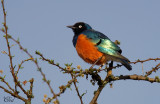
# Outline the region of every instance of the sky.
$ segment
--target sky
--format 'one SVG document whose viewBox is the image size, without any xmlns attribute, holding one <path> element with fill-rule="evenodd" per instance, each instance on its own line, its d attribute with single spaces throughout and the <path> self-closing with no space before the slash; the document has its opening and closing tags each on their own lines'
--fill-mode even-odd
<svg viewBox="0 0 160 104">
<path fill-rule="evenodd" d="M 71 0 L 62 1 L 54 0 L 5 0 L 5 6 L 7 13 L 7 17 L 8 33 L 16 39 L 20 39 L 22 46 L 28 50 L 36 59 L 40 57 L 34 54 L 36 50 L 40 51 L 46 58 L 53 59 L 64 67 L 66 63 L 73 63 L 73 68 L 80 64 L 83 69 L 89 68 L 92 65 L 85 63 L 78 55 L 72 43 L 73 33 L 70 28 L 69 30 L 66 26 L 75 24 L 77 22 L 85 22 L 91 25 L 92 28 L 105 34 L 113 41 L 118 40 L 121 42 L 120 46 L 122 50 L 122 55 L 123 55 L 132 61 L 139 59 L 144 60 L 144 59 L 160 57 L 159 39 L 160 39 L 160 0 L 100 0 L 102 1 L 94 0 L 78 0 L 80 1 Z M 113 89 L 108 85 L 104 88 L 98 99 L 98 104 L 123 104 L 158 104 L 160 101 L 159 97 L 160 95 L 160 89 L 159 91 L 160 84 L 156 83 L 151 83 L 143 81 L 138 81 L 127 80 L 123 81 L 117 81 L 113 82 Z M 44 94 L 51 96 L 48 86 L 42 81 L 42 77 L 32 62 L 28 62 L 23 65 L 24 69 L 20 70 L 18 77 L 21 81 L 28 80 L 35 78 L 33 93 L 35 97 L 32 101 L 33 104 L 42 104 L 42 101 Z M 67 74 L 63 74 L 57 67 L 50 65 L 46 62 L 39 60 L 38 62 L 46 76 L 51 81 L 51 85 L 56 94 L 59 92 L 59 86 L 66 85 L 71 78 L 71 76 Z M 84 104 L 88 104 L 91 100 L 93 96 L 93 92 L 99 87 L 97 85 L 93 86 L 90 82 L 90 80 L 86 80 L 85 78 L 78 78 L 79 83 L 77 85 L 80 91 L 80 94 L 87 92 L 83 97 Z M 58 98 L 61 104 L 80 104 L 80 102 L 73 85 L 72 84 L 71 89 L 67 89 L 65 93 Z M 13 86 L 14 86 L 12 77 L 9 70 L 9 58 L 0 52 L 0 69 L 4 71 L 2 76 L 6 75 L 6 80 Z M 124 66 L 113 71 L 113 75 L 131 75 L 135 74 L 142 75 L 142 64 L 132 65 L 133 69 L 129 72 Z M 13 59 L 14 65 L 18 65 L 20 62 L 28 57 L 23 51 L 19 50 L 18 44 L 11 48 L 12 54 L 16 56 Z M 4 34 L 0 31 L 0 51 L 7 51 L 6 42 L 3 36 Z M 159 62 L 150 61 L 143 64 L 144 71 L 146 72 L 159 63 Z M 4 103 L 4 97 L 11 96 L 0 89 L 0 104 Z M 2 28 L 3 17 L 2 8 L 0 5 L 0 28 Z M 15 99 L 11 104 L 24 104 L 19 99 Z M 160 76 L 160 71 L 150 76 L 151 77 Z M 104 71 L 101 75 L 103 79 L 106 74 Z M 29 86 L 29 82 L 25 87 L 27 89 Z M 10 41 L 10 44 L 15 44 L 14 42 Z M 2 82 L 0 85 L 5 86 Z"/>
</svg>

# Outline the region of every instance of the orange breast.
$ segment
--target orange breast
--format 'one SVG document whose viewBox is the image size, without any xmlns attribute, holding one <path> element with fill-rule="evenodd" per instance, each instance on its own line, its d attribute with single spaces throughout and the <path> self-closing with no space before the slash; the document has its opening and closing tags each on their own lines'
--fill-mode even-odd
<svg viewBox="0 0 160 104">
<path fill-rule="evenodd" d="M 98 52 L 97 46 L 96 48 L 94 43 L 93 43 L 88 39 L 87 38 L 85 35 L 81 34 L 78 36 L 78 37 L 76 45 L 76 49 L 78 54 L 85 62 L 89 63 L 94 64 L 98 58 L 99 58 L 104 54 L 102 53 L 99 51 Z M 102 65 L 100 64 L 106 63 L 107 59 L 106 61 L 106 57 L 105 54 L 99 62 L 97 62 L 97 65 Z"/>
</svg>

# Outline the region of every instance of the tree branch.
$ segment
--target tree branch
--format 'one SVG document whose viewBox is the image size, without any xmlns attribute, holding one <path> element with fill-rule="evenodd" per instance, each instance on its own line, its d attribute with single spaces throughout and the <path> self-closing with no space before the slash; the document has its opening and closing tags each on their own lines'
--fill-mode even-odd
<svg viewBox="0 0 160 104">
<path fill-rule="evenodd" d="M 73 82 L 78 96 L 81 102 L 81 104 L 83 104 L 82 96 L 80 96 L 78 88 L 76 84 L 76 81 Z M 73 75 L 71 74 L 72 79 L 75 79 Z"/>
<path fill-rule="evenodd" d="M 160 58 L 149 58 L 145 60 L 139 60 L 138 58 L 138 60 L 134 62 L 129 62 L 135 64 L 137 63 L 141 63 L 146 62 L 151 60 L 155 61 L 160 60 Z"/>
<path fill-rule="evenodd" d="M 12 89 L 8 82 L 5 81 L 4 78 L 3 79 L 0 75 L 0 80 L 5 83 L 8 87 L 8 88 L 14 92 L 14 89 Z"/>
<path fill-rule="evenodd" d="M 112 79 L 112 81 L 120 80 L 124 80 L 128 79 L 133 80 L 140 80 L 147 81 L 152 83 L 155 82 L 160 83 L 160 79 L 158 77 L 152 78 L 147 77 L 139 75 L 119 75 L 121 76 L 117 76 Z"/>
<path fill-rule="evenodd" d="M 12 96 L 17 98 L 25 102 L 27 102 L 27 99 L 26 99 L 22 97 L 17 94 L 13 93 L 2 86 L 0 86 L 1 90 L 2 89 L 7 93 L 11 94 Z"/>
<path fill-rule="evenodd" d="M 152 72 L 156 72 L 160 67 L 160 63 L 158 64 L 153 68 L 151 68 L 153 69 L 145 73 L 147 74 L 145 75 L 146 77 L 152 74 Z"/>
<path fill-rule="evenodd" d="M 109 63 L 109 68 L 107 70 L 107 74 L 105 79 L 103 79 L 105 80 L 100 82 L 102 82 L 101 86 L 100 84 L 97 90 L 94 95 L 94 96 L 91 101 L 90 104 L 96 104 L 97 102 L 97 100 L 101 92 L 108 82 L 110 82 L 110 76 L 112 76 L 113 62 L 112 60 L 110 64 Z"/>
<path fill-rule="evenodd" d="M 46 77 L 44 73 L 42 71 L 37 61 L 37 59 L 34 59 L 32 55 L 26 50 L 28 49 L 23 48 L 19 41 L 15 40 L 12 36 L 11 38 L 12 40 L 18 44 L 21 50 L 22 50 L 29 56 L 33 63 L 35 63 L 36 66 L 38 70 L 41 74 L 43 78 L 44 82 L 46 82 L 50 90 L 53 95 L 53 99 L 54 98 L 58 101 L 59 101 L 56 94 L 54 92 L 50 84 L 50 81 L 46 79 Z"/>
</svg>

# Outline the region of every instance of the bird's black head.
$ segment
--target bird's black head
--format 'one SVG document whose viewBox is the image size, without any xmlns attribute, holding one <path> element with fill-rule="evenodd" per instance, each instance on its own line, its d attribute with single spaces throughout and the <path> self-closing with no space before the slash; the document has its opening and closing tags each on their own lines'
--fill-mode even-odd
<svg viewBox="0 0 160 104">
<path fill-rule="evenodd" d="M 83 22 L 78 22 L 73 25 L 69 26 L 67 26 L 67 27 L 72 29 L 75 34 L 77 35 L 84 31 L 85 30 L 92 29 L 91 26 L 90 26 L 87 24 Z"/>
</svg>

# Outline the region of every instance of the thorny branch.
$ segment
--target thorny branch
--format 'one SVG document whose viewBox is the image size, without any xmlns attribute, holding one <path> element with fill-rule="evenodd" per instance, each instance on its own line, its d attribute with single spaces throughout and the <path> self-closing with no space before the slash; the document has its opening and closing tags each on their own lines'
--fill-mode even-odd
<svg viewBox="0 0 160 104">
<path fill-rule="evenodd" d="M 17 88 L 16 90 L 17 86 L 23 91 L 26 96 L 27 94 L 27 97 L 31 99 L 33 97 L 29 95 L 31 94 L 26 91 L 25 90 L 22 86 L 18 80 L 16 74 L 15 76 L 14 66 L 13 68 L 13 63 L 12 59 L 13 57 L 11 53 L 11 48 L 9 42 L 9 40 L 8 39 L 12 37 L 9 35 L 8 34 L 8 28 L 6 22 L 6 13 L 4 4 L 4 0 L 1 0 L 2 7 L 3 9 L 4 23 L 3 22 L 4 29 L 3 27 L 2 32 L 6 33 L 5 34 L 5 36 L 4 36 L 6 40 L 8 50 L 8 54 L 10 62 L 10 67 L 11 73 L 13 77 L 15 86 L 15 90 L 12 89 L 10 85 L 9 87 L 9 84 L 4 81 L 6 80 L 2 80 L 2 82 L 4 82 L 9 88 L 10 89 L 13 91 L 10 91 L 1 86 L 2 89 L 6 92 L 10 93 L 11 95 L 16 97 L 24 101 L 25 102 L 26 102 L 30 103 L 31 101 L 32 100 L 28 100 L 28 101 L 24 98 L 18 95 Z"/>
<path fill-rule="evenodd" d="M 149 58 L 145 60 L 139 60 L 138 58 L 138 60 L 134 62 L 129 62 L 135 64 L 137 63 L 141 63 L 153 60 L 154 61 L 160 60 L 160 58 Z"/>
<path fill-rule="evenodd" d="M 2 86 L 0 86 L 0 88 L 4 90 L 5 92 L 10 94 L 14 97 L 16 97 L 21 100 L 25 102 L 27 102 L 27 99 L 23 98 L 23 97 L 18 95 L 18 94 L 13 93 L 13 92 L 8 90 Z"/>
<path fill-rule="evenodd" d="M 76 81 L 73 82 L 78 96 L 81 102 L 81 104 L 83 104 L 82 97 L 79 92 L 78 88 L 76 84 Z M 74 79 L 74 76 L 71 74 L 72 79 Z"/>
<path fill-rule="evenodd" d="M 153 78 L 145 77 L 147 76 L 137 75 L 121 75 L 119 76 L 113 77 L 112 81 L 121 80 L 131 79 L 132 80 L 138 80 L 147 81 L 152 83 L 155 82 L 160 83 L 160 79 L 157 77 Z"/>
<path fill-rule="evenodd" d="M 10 90 L 14 92 L 14 89 L 12 89 L 8 82 L 4 81 L 6 80 L 0 76 L 0 80 L 6 84 Z"/>
<path fill-rule="evenodd" d="M 28 49 L 23 48 L 19 41 L 20 40 L 15 40 L 14 38 L 10 36 L 11 41 L 12 40 L 19 45 L 20 49 L 24 51 L 30 58 L 26 60 L 22 61 L 18 68 L 18 70 L 16 74 L 17 74 L 21 66 L 25 61 L 32 60 L 33 64 L 34 62 L 37 68 L 39 72 L 40 71 L 41 74 L 43 78 L 44 82 L 46 82 L 50 90 L 53 95 L 53 99 L 54 97 L 58 103 L 59 102 L 57 96 L 54 92 L 50 84 L 50 81 L 46 79 L 46 77 L 44 73 L 42 71 L 37 61 L 37 59 L 34 59 L 32 55 L 26 50 Z"/>
<path fill-rule="evenodd" d="M 50 81 L 46 79 L 45 75 L 42 71 L 37 62 L 37 59 L 34 59 L 32 55 L 26 50 L 28 49 L 23 48 L 19 41 L 20 40 L 15 40 L 13 37 L 8 34 L 8 28 L 6 24 L 6 13 L 4 5 L 4 0 L 1 0 L 2 7 L 3 9 L 4 21 L 3 26 L 5 27 L 0 30 L 4 33 L 5 33 L 5 37 L 7 44 L 8 50 L 8 54 L 10 61 L 10 67 L 12 75 L 14 79 L 15 85 L 15 90 L 14 90 L 10 87 L 8 83 L 5 84 L 15 93 L 10 93 L 12 92 L 8 90 L 1 86 L 2 89 L 4 89 L 4 91 L 11 94 L 11 95 L 16 97 L 22 100 L 27 103 L 31 103 L 31 98 L 33 98 L 32 92 L 34 79 L 32 78 L 30 81 L 30 85 L 31 83 L 29 93 L 24 90 L 24 89 L 17 79 L 17 75 L 21 66 L 25 61 L 32 60 L 36 65 L 38 69 L 43 77 L 43 79 L 47 84 L 48 85 L 50 90 L 53 95 L 53 98 L 57 99 L 55 100 L 58 101 L 57 97 L 50 85 Z M 17 73 L 15 73 L 13 65 L 11 52 L 10 48 L 12 47 L 10 47 L 8 39 L 10 39 L 17 43 L 19 45 L 20 49 L 24 51 L 30 58 L 30 59 L 22 61 L 18 68 L 19 69 L 15 72 Z M 28 100 L 18 95 L 17 88 L 18 85 L 20 89 L 27 95 L 28 99 Z M 3 82 L 5 83 L 4 79 Z"/>
<path fill-rule="evenodd" d="M 75 79 L 83 74 L 87 76 L 90 75 L 92 76 L 93 80 L 98 82 L 99 87 L 94 95 L 94 96 L 91 102 L 89 103 L 91 104 L 95 104 L 96 100 L 97 102 L 98 97 L 102 90 L 106 85 L 112 81 L 123 80 L 129 79 L 132 80 L 141 80 L 151 82 L 156 82 L 160 83 L 160 81 L 158 77 L 152 78 L 146 77 L 148 76 L 136 75 L 128 75 L 122 76 L 124 75 L 118 76 L 113 76 L 112 73 L 112 69 L 116 68 L 117 67 L 121 67 L 122 65 L 113 66 L 113 62 L 111 62 L 107 68 L 103 69 L 98 69 L 98 70 L 94 68 L 92 69 L 88 69 L 87 71 L 87 69 L 83 71 L 84 70 L 77 71 L 79 70 L 66 70 L 66 68 L 63 68 L 58 65 L 60 64 L 56 64 L 55 65 L 54 60 L 46 59 L 40 52 L 36 52 L 36 54 L 40 56 L 42 60 L 46 61 L 54 66 L 58 67 L 60 70 L 66 72 L 64 73 L 69 73 L 75 76 L 74 78 L 75 78 Z M 134 62 L 130 62 L 135 64 L 140 62 L 142 63 L 143 61 L 143 63 L 151 60 L 155 60 L 155 61 L 160 59 L 160 58 L 150 58 L 146 60 L 138 60 Z M 105 79 L 103 80 L 102 81 L 101 77 L 97 74 L 102 71 L 106 71 L 107 69 L 107 74 Z M 158 70 L 160 65 L 159 63 L 157 66 L 150 71 L 146 73 L 150 73 L 150 74 L 154 71 Z M 72 82 L 74 82 L 74 79 L 71 81 Z M 60 92 L 58 95 L 61 94 Z"/>
<path fill-rule="evenodd" d="M 152 74 L 152 72 L 156 72 L 160 67 L 160 63 L 155 66 L 157 67 L 151 68 L 153 69 L 145 73 L 147 74 L 145 75 L 146 77 Z"/>
<path fill-rule="evenodd" d="M 53 95 L 53 98 L 55 98 L 57 102 L 58 101 L 59 101 L 56 94 L 54 92 L 50 84 L 50 81 L 46 79 L 46 77 L 44 73 L 42 71 L 37 61 L 37 59 L 33 58 L 33 56 L 26 50 L 28 49 L 23 48 L 19 41 L 16 40 L 12 37 L 9 38 L 11 39 L 19 45 L 20 49 L 24 51 L 30 58 L 31 61 L 32 59 L 32 61 L 36 66 L 38 70 L 41 74 L 43 78 L 44 82 L 46 82 L 46 83 L 48 86 L 50 90 Z"/>
</svg>

